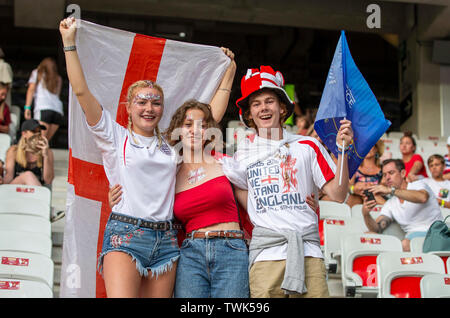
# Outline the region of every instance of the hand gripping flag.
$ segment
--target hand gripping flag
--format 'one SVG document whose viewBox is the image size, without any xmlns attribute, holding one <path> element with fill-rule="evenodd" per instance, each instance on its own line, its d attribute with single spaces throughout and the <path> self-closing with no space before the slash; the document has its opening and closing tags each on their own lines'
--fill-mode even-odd
<svg viewBox="0 0 450 318">
<path fill-rule="evenodd" d="M 155 81 L 163 88 L 165 99 L 164 114 L 159 124 L 161 131 L 168 127 L 172 114 L 186 99 L 193 98 L 205 103 L 210 102 L 229 64 L 229 59 L 220 48 L 216 47 L 179 42 L 127 32 L 82 21 L 80 27 L 77 31 L 77 49 L 88 86 L 103 107 L 108 110 L 118 123 L 126 127 L 128 119 L 125 106 L 127 90 L 130 84 L 138 80 L 146 79 Z M 69 164 L 66 219 L 63 248 L 60 293 L 60 297 L 102 297 L 106 296 L 103 279 L 97 272 L 97 258 L 101 251 L 103 240 L 103 233 L 110 212 L 107 198 L 109 186 L 103 167 L 101 154 L 88 130 L 82 110 L 71 89 L 69 95 Z"/>
<path fill-rule="evenodd" d="M 348 151 L 348 160 L 349 176 L 351 178 L 358 168 L 364 158 L 370 150 L 389 127 L 391 122 L 386 120 L 377 100 L 364 78 L 358 69 L 350 53 L 344 31 L 341 31 L 341 36 L 338 42 L 326 81 L 325 87 L 322 95 L 314 126 L 317 133 L 330 151 L 337 157 L 339 152 L 336 143 L 336 136 L 340 126 L 340 120 L 345 118 L 351 121 L 354 137 L 352 142 Z"/>
</svg>

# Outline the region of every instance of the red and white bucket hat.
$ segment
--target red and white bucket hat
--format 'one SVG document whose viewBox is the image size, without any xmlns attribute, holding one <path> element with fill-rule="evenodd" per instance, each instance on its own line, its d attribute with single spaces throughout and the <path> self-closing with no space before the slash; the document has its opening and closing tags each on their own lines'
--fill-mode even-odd
<svg viewBox="0 0 450 318">
<path fill-rule="evenodd" d="M 241 91 L 242 97 L 237 100 L 236 104 L 240 110 L 239 113 L 241 121 L 248 126 L 248 122 L 243 117 L 243 115 L 248 108 L 248 99 L 251 94 L 265 88 L 271 88 L 279 97 L 281 102 L 285 104 L 287 109 L 287 118 L 292 114 L 294 107 L 293 103 L 286 92 L 283 87 L 284 83 L 284 79 L 282 73 L 278 71 L 274 71 L 271 66 L 260 66 L 260 69 L 248 69 L 246 75 L 241 78 Z"/>
</svg>

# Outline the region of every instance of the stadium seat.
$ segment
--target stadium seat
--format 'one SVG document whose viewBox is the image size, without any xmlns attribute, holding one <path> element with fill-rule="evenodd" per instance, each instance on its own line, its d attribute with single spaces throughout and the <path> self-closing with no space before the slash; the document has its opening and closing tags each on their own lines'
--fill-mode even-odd
<svg viewBox="0 0 450 318">
<path fill-rule="evenodd" d="M 39 281 L 47 284 L 51 288 L 53 288 L 54 263 L 49 257 L 38 254 L 10 251 L 0 251 L 0 280 L 6 278 Z"/>
<path fill-rule="evenodd" d="M 420 290 L 422 298 L 450 298 L 450 275 L 436 274 L 428 274 L 424 275 L 420 282 Z"/>
<path fill-rule="evenodd" d="M 379 253 L 389 251 L 393 251 L 402 252 L 402 245 L 400 240 L 394 236 L 378 234 L 346 234 L 341 239 L 341 269 L 342 281 L 345 295 L 352 297 L 358 296 L 367 297 L 376 297 L 378 293 L 377 271 L 376 258 Z"/>
<path fill-rule="evenodd" d="M 363 234 L 363 223 L 360 219 L 344 218 L 329 218 L 324 220 L 323 225 L 323 233 L 324 243 L 323 248 L 325 265 L 329 273 L 334 274 L 340 273 L 341 268 L 340 264 L 341 250 L 341 237 L 346 234 L 353 233 Z"/>
<path fill-rule="evenodd" d="M 25 232 L 40 233 L 45 235 L 51 238 L 51 222 L 43 218 L 29 215 L 11 214 L 0 214 L 0 231 L 7 230 L 11 230 Z"/>
<path fill-rule="evenodd" d="M 0 250 L 5 251 L 14 251 L 41 254 L 48 257 L 51 257 L 52 241 L 47 235 L 36 233 L 25 232 L 6 230 L 2 230 L 0 233 Z"/>
<path fill-rule="evenodd" d="M 441 208 L 441 212 L 444 219 L 448 216 L 450 215 L 450 209 L 445 208 L 441 207 L 440 210 Z M 446 224 L 449 226 L 450 226 L 450 218 L 446 220 Z"/>
<path fill-rule="evenodd" d="M 381 252 L 377 258 L 377 277 L 379 288 L 379 292 L 378 297 L 383 298 L 421 298 L 420 285 L 420 281 L 423 276 L 430 273 L 445 274 L 443 261 L 437 256 L 432 254 L 405 252 Z"/>
<path fill-rule="evenodd" d="M 5 163 L 6 153 L 11 144 L 11 138 L 8 134 L 0 133 L 0 160 L 1 160 Z"/>
<path fill-rule="evenodd" d="M 0 185 L 0 202 L 3 202 L 0 206 L 0 213 L 17 214 L 27 214 L 42 217 L 48 220 L 50 216 L 51 196 L 51 192 L 47 187 L 41 186 L 31 186 L 7 184 Z"/>
<path fill-rule="evenodd" d="M 425 238 L 426 237 L 416 237 L 412 239 L 411 240 L 410 245 L 411 249 L 411 253 L 412 252 L 422 253 L 423 245 Z M 446 273 L 449 273 L 448 270 L 447 262 L 450 256 L 450 251 L 431 251 L 427 253 L 438 255 L 441 258 L 444 264 Z"/>
<path fill-rule="evenodd" d="M 348 205 L 344 203 L 340 203 L 332 201 L 327 201 L 321 200 L 319 201 L 320 213 L 320 217 L 321 219 L 332 218 L 351 218 L 352 214 L 351 213 L 351 209 Z"/>
<path fill-rule="evenodd" d="M 12 279 L 0 279 L 0 298 L 53 298 L 53 293 L 51 288 L 46 284 L 41 282 L 24 280 Z M 18 307 L 17 310 L 21 310 Z"/>
<path fill-rule="evenodd" d="M 388 137 L 394 139 L 398 139 L 402 138 L 404 134 L 403 132 L 396 131 L 392 131 L 388 133 Z"/>
<path fill-rule="evenodd" d="M 9 214 L 28 215 L 36 217 L 40 217 L 44 219 L 49 220 L 50 216 L 50 206 L 46 204 L 41 201 L 35 200 L 33 199 L 21 200 L 17 198 L 12 198 L 8 199 L 2 199 L 0 207 L 0 214 Z"/>
<path fill-rule="evenodd" d="M 245 129 L 245 125 L 239 120 L 229 120 L 227 124 L 227 128 L 233 128 L 244 127 Z"/>
<path fill-rule="evenodd" d="M 324 251 L 324 238 L 323 225 L 324 219 L 328 218 L 345 219 L 351 217 L 351 209 L 347 204 L 330 201 L 326 201 L 320 200 L 319 203 L 320 214 L 319 225 L 319 231 L 321 246 L 322 251 Z"/>
<path fill-rule="evenodd" d="M 363 205 L 361 204 L 356 204 L 351 208 L 351 212 L 352 218 L 363 218 L 362 209 Z M 370 212 L 372 218 L 376 219 L 379 215 L 380 212 L 382 208 L 382 205 L 376 205 Z"/>
<path fill-rule="evenodd" d="M 411 252 L 416 253 L 422 253 L 423 243 L 425 239 L 425 237 L 415 237 L 410 240 L 410 248 Z"/>
<path fill-rule="evenodd" d="M 16 105 L 12 105 L 10 110 L 11 114 L 15 114 L 18 119 L 19 121 L 21 117 L 21 109 L 20 107 Z"/>
</svg>

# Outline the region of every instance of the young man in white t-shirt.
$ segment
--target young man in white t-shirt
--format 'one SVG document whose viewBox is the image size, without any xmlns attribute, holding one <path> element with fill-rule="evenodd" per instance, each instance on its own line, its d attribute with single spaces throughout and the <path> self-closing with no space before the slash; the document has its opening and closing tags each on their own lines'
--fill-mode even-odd
<svg viewBox="0 0 450 318">
<path fill-rule="evenodd" d="M 344 159 L 342 184 L 338 185 L 340 172 L 336 172 L 336 166 L 324 147 L 314 138 L 291 134 L 282 128 L 285 119 L 292 113 L 293 105 L 283 88 L 284 81 L 280 72 L 276 72 L 269 66 L 261 66 L 261 69 L 249 69 L 241 82 L 242 97 L 236 102 L 241 111 L 241 118 L 246 125 L 256 129 L 256 134 L 248 137 L 241 142 L 232 160 L 225 159 L 224 171 L 228 178 L 240 188 L 248 190 L 247 212 L 254 226 L 250 248 L 250 289 L 251 297 L 329 297 L 326 279 L 326 272 L 320 245 L 318 230 L 319 215 L 307 205 L 307 197 L 313 193 L 317 199 L 319 188 L 333 200 L 343 202 L 346 196 L 349 178 L 346 154 L 338 157 L 338 167 Z M 337 144 L 350 145 L 353 135 L 350 121 L 341 121 L 341 126 L 336 138 Z"/>
<path fill-rule="evenodd" d="M 406 173 L 403 161 L 399 159 L 388 159 L 383 162 L 382 171 L 386 185 L 377 185 L 368 189 L 374 194 L 393 195 L 383 206 L 379 216 L 375 221 L 370 215 L 370 211 L 377 203 L 373 200 L 369 201 L 365 197 L 362 211 L 366 225 L 370 231 L 380 233 L 389 226 L 394 219 L 406 234 L 402 242 L 403 251 L 410 251 L 410 240 L 415 237 L 425 236 L 428 229 L 433 222 L 437 220 L 442 220 L 442 215 L 435 196 L 429 186 L 422 179 L 408 184 L 405 177 Z"/>
<path fill-rule="evenodd" d="M 450 208 L 450 197 L 449 193 L 450 189 L 450 180 L 444 179 L 443 174 L 445 167 L 445 159 L 440 155 L 436 154 L 429 157 L 427 162 L 431 175 L 431 177 L 422 180 L 430 187 L 437 199 L 439 206 L 446 208 Z"/>
</svg>

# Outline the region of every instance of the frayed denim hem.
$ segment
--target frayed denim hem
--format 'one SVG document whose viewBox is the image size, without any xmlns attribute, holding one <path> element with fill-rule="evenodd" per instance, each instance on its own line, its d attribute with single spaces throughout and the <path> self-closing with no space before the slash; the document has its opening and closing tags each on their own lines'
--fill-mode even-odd
<svg viewBox="0 0 450 318">
<path fill-rule="evenodd" d="M 180 256 L 179 255 L 177 256 L 172 258 L 166 263 L 162 265 L 161 265 L 154 269 L 150 268 L 152 273 L 152 278 L 155 277 L 155 279 L 158 279 L 158 276 L 172 270 L 173 266 L 174 263 L 178 260 Z M 148 271 L 146 276 L 147 278 L 148 273 Z"/>
<path fill-rule="evenodd" d="M 136 262 L 136 268 L 140 275 L 146 278 L 148 277 L 148 270 L 150 269 L 152 273 L 152 279 L 154 276 L 156 280 L 159 275 L 163 274 L 173 269 L 173 264 L 179 259 L 179 255 L 170 259 L 168 262 L 155 268 L 155 269 L 143 267 L 140 261 L 136 259 L 136 258 L 133 254 L 126 250 L 120 249 L 112 249 L 114 250 L 109 250 L 100 254 L 98 261 L 98 264 L 97 268 L 98 272 L 102 275 L 103 269 L 103 259 L 105 255 L 111 252 L 123 252 L 132 257 L 132 262 Z"/>
<path fill-rule="evenodd" d="M 132 262 L 136 262 L 136 268 L 140 275 L 142 278 L 142 276 L 147 277 L 148 275 L 148 270 L 142 266 L 141 262 L 138 260 L 136 258 L 133 254 L 126 250 L 120 249 L 114 249 L 101 253 L 99 257 L 97 269 L 100 274 L 102 274 L 103 270 L 103 259 L 105 255 L 111 252 L 122 252 L 132 257 Z"/>
</svg>

